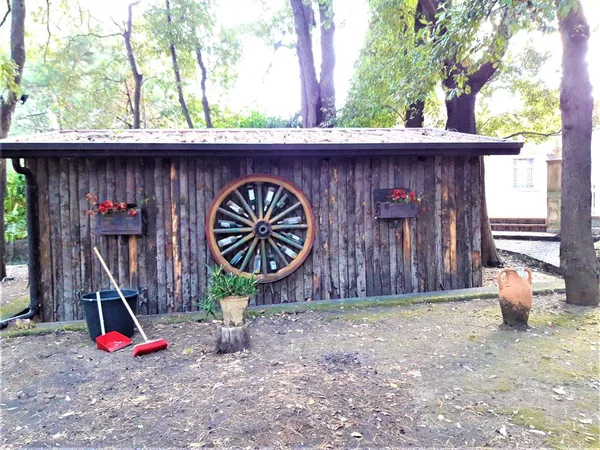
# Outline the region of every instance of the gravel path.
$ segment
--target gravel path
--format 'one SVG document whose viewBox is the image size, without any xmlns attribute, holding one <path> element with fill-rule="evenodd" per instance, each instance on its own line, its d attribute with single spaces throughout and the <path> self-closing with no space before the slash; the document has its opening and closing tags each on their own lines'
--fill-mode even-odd
<svg viewBox="0 0 600 450">
<path fill-rule="evenodd" d="M 495 241 L 498 249 L 524 254 L 552 265 L 557 268 L 560 267 L 560 255 L 559 257 L 560 242 L 550 241 L 513 240 L 498 239 Z"/>
</svg>

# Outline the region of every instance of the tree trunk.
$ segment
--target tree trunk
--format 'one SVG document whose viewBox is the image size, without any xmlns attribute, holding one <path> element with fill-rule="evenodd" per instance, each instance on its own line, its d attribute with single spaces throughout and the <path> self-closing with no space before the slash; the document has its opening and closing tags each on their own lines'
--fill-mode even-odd
<svg viewBox="0 0 600 450">
<path fill-rule="evenodd" d="M 563 46 L 561 93 L 560 98 L 562 118 L 562 159 L 561 234 L 560 259 L 566 285 L 566 301 L 573 304 L 594 306 L 600 303 L 600 265 L 595 254 L 591 229 L 591 148 L 593 103 L 592 90 L 587 65 L 585 60 L 590 32 L 580 1 L 576 5 L 565 17 L 559 16 L 559 25 Z"/>
<path fill-rule="evenodd" d="M 448 114 L 446 129 L 471 134 L 476 134 L 476 120 L 475 112 L 476 96 L 479 91 L 480 85 L 471 88 L 471 94 L 464 94 L 446 100 L 447 116 Z M 502 263 L 494 241 L 487 209 L 487 205 L 485 193 L 485 170 L 484 157 L 480 155 L 480 173 L 472 175 L 480 177 L 481 226 L 481 245 L 482 265 L 486 267 L 499 267 Z"/>
<path fill-rule="evenodd" d="M 319 126 L 331 127 L 335 126 L 336 113 L 335 96 L 334 70 L 336 61 L 335 56 L 334 44 L 335 24 L 333 18 L 333 0 L 328 2 L 319 4 L 319 8 L 321 27 L 321 53 L 322 59 L 319 86 L 320 90 L 320 101 L 321 109 L 320 113 L 321 119 L 319 122 Z"/>
<path fill-rule="evenodd" d="M 405 125 L 406 128 L 422 128 L 424 125 L 424 116 L 425 102 L 421 100 L 417 100 L 410 105 L 406 112 L 406 116 Z"/>
<path fill-rule="evenodd" d="M 134 81 L 134 87 L 133 116 L 133 128 L 137 129 L 141 128 L 141 96 L 143 76 L 138 70 L 131 41 L 132 27 L 132 7 L 140 3 L 138 2 L 131 3 L 128 8 L 128 20 L 126 24 L 126 28 L 123 34 L 129 63 Z"/>
<path fill-rule="evenodd" d="M 11 32 L 10 36 L 11 58 L 17 67 L 14 80 L 15 85 L 20 86 L 26 57 L 25 48 L 25 20 L 26 12 L 24 0 L 12 0 L 11 11 Z M 5 249 L 4 201 L 6 186 L 6 169 L 5 160 L 1 160 L 0 167 L 0 280 L 6 276 L 6 269 L 4 259 Z M 0 139 L 5 139 L 8 135 L 12 122 L 12 118 L 17 102 L 16 92 L 9 91 L 5 94 L 6 98 L 0 101 Z"/>
<path fill-rule="evenodd" d="M 302 0 L 290 0 L 294 21 L 294 25 L 297 38 L 296 50 L 299 60 L 303 102 L 301 113 L 302 111 L 303 128 L 310 128 L 320 125 L 320 88 L 316 74 L 310 29 L 311 26 L 314 21 L 314 14 L 310 3 L 305 5 Z"/>
<path fill-rule="evenodd" d="M 211 113 L 208 100 L 207 98 L 206 89 L 207 71 L 202 58 L 201 48 L 197 46 L 196 51 L 197 61 L 201 71 L 201 82 L 202 100 L 202 104 L 207 128 L 213 128 L 211 117 Z"/>
<path fill-rule="evenodd" d="M 189 128 L 194 128 L 194 127 L 185 99 L 183 92 L 181 79 L 179 67 L 177 59 L 175 46 L 172 39 L 169 44 L 169 49 L 172 61 L 173 70 L 175 76 L 179 102 L 181 106 L 186 121 Z M 168 27 L 168 31 L 170 35 L 171 30 L 172 18 L 170 5 L 170 1 L 166 0 L 167 19 Z"/>
</svg>

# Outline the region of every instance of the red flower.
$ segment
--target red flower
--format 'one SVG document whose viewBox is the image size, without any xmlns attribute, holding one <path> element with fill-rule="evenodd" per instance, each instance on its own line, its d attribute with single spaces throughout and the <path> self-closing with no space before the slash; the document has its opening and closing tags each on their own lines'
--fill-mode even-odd
<svg viewBox="0 0 600 450">
<path fill-rule="evenodd" d="M 410 191 L 409 196 L 409 202 L 416 202 L 417 200 L 416 196 L 414 192 L 415 191 Z"/>
</svg>

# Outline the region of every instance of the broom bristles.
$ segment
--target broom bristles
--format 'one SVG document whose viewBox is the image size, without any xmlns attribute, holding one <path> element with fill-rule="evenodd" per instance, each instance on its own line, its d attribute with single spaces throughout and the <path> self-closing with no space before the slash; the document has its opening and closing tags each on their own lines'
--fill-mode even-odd
<svg viewBox="0 0 600 450">
<path fill-rule="evenodd" d="M 133 350 L 133 357 L 146 354 L 166 349 L 168 347 L 168 343 L 163 339 L 159 339 L 152 341 L 148 341 L 144 343 L 136 345 Z"/>
</svg>

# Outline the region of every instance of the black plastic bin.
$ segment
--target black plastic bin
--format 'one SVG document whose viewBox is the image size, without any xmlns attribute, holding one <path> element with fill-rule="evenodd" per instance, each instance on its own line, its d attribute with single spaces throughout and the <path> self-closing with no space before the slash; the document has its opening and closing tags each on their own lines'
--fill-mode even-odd
<svg viewBox="0 0 600 450">
<path fill-rule="evenodd" d="M 124 305 L 116 290 L 107 290 L 105 291 L 100 291 L 100 294 L 106 332 L 116 331 L 128 337 L 132 337 L 134 333 L 134 322 Z M 96 292 L 79 296 L 84 308 L 84 312 L 90 336 L 93 342 L 102 334 L 101 329 L 96 301 Z M 122 289 L 122 293 L 133 312 L 137 314 L 137 301 L 139 292 L 134 290 Z"/>
</svg>

